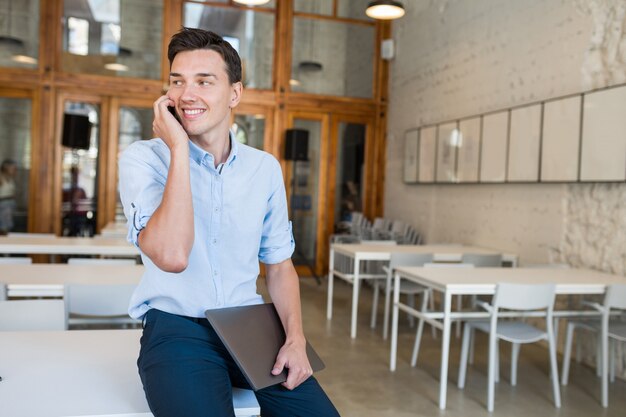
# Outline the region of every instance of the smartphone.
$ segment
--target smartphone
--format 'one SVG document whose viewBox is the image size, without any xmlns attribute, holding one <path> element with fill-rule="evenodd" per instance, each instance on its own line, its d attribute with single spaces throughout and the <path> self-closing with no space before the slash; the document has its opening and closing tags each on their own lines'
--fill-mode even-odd
<svg viewBox="0 0 626 417">
<path fill-rule="evenodd" d="M 181 122 L 181 121 L 179 117 L 176 112 L 175 108 L 171 106 L 167 106 L 168 110 L 175 118 L 180 124 Z"/>
</svg>

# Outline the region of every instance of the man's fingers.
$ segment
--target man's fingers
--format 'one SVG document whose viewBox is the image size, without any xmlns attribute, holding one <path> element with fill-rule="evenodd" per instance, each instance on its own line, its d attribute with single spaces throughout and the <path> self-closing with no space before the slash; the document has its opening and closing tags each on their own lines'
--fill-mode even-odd
<svg viewBox="0 0 626 417">
<path fill-rule="evenodd" d="M 281 359 L 277 359 L 277 360 L 275 363 L 271 372 L 273 375 L 277 375 L 281 373 L 283 371 L 285 364 L 285 362 Z"/>
</svg>

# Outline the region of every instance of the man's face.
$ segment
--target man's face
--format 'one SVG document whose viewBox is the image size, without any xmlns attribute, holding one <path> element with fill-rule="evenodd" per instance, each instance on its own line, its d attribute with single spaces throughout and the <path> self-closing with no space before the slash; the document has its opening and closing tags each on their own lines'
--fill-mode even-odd
<svg viewBox="0 0 626 417">
<path fill-rule="evenodd" d="M 221 127 L 227 130 L 230 125 L 230 109 L 238 104 L 241 91 L 241 83 L 230 84 L 224 60 L 216 51 L 200 49 L 178 53 L 172 62 L 169 80 L 171 84 L 167 95 L 175 102 L 176 111 L 183 127 L 191 138 L 204 135 L 215 129 L 221 132 Z"/>
</svg>

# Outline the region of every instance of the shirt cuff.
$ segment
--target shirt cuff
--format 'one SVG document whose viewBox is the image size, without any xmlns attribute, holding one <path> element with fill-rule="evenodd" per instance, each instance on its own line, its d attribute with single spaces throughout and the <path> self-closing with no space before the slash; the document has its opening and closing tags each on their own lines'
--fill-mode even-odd
<svg viewBox="0 0 626 417">
<path fill-rule="evenodd" d="M 292 231 L 292 224 L 290 220 L 287 227 L 280 236 L 272 237 L 270 242 L 266 242 L 261 248 L 259 252 L 259 260 L 265 264 L 278 264 L 290 258 L 295 250 L 295 242 Z M 278 242 L 285 242 L 279 245 Z M 276 244 L 272 244 L 274 241 Z"/>
<path fill-rule="evenodd" d="M 135 203 L 131 203 L 131 215 L 129 218 L 129 228 L 127 238 L 128 241 L 133 244 L 140 249 L 138 239 L 139 233 L 145 228 L 147 223 L 151 217 L 152 213 L 148 215 L 142 213 L 141 207 Z"/>
</svg>

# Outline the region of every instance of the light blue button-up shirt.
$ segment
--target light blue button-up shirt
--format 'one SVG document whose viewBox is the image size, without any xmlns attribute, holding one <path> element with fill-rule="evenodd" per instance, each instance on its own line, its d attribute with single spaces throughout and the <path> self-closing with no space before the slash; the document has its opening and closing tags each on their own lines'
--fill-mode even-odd
<svg viewBox="0 0 626 417">
<path fill-rule="evenodd" d="M 279 263 L 291 257 L 295 247 L 288 212 L 281 168 L 277 160 L 267 153 L 236 142 L 230 134 L 231 152 L 226 162 L 215 167 L 214 156 L 189 141 L 191 190 L 193 199 L 195 237 L 187 268 L 181 273 L 162 272 L 142 251 L 141 256 L 146 269 L 138 287 L 132 296 L 129 311 L 131 317 L 140 318 L 152 307 L 169 313 L 202 318 L 206 309 L 263 303 L 262 298 L 256 291 L 256 282 L 259 272 L 259 261 L 269 265 Z M 135 142 L 124 151 L 119 161 L 120 194 L 129 229 L 128 240 L 138 246 L 138 236 L 161 202 L 170 163 L 170 150 L 160 138 Z"/>
</svg>

